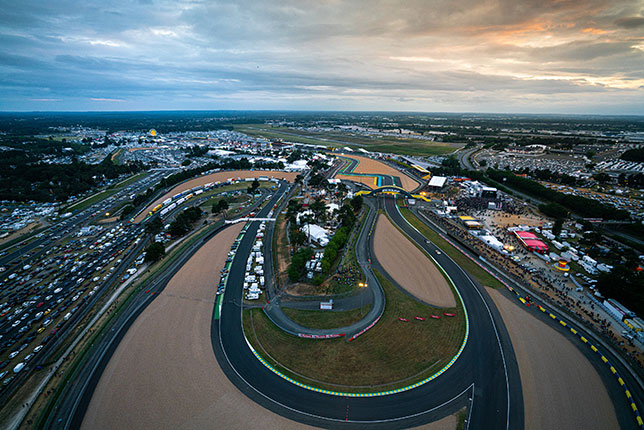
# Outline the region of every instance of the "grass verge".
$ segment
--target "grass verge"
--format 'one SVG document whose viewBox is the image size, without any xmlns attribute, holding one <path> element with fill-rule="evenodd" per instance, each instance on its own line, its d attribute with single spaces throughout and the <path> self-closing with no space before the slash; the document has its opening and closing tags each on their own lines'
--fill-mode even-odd
<svg viewBox="0 0 644 430">
<path fill-rule="evenodd" d="M 448 255 L 464 270 L 476 278 L 482 285 L 494 288 L 502 288 L 503 286 L 499 281 L 479 266 L 460 251 L 447 242 L 434 231 L 419 219 L 408 209 L 404 208 L 400 208 L 401 214 L 424 236 L 432 242 Z"/>
<path fill-rule="evenodd" d="M 302 339 L 283 332 L 271 322 L 261 309 L 244 310 L 243 324 L 246 336 L 261 356 L 281 372 L 299 381 L 316 387 L 349 392 L 367 392 L 382 391 L 407 386 L 432 375 L 442 368 L 458 351 L 465 335 L 465 318 L 462 308 L 440 309 L 427 306 L 409 297 L 395 288 L 386 277 L 374 271 L 385 293 L 387 306 L 381 320 L 371 329 L 349 344 L 343 339 L 317 340 Z M 445 311 L 457 314 L 452 318 L 431 319 L 430 314 L 441 315 Z M 425 317 L 425 321 L 414 320 L 414 316 Z M 399 317 L 407 318 L 409 322 L 398 321 Z"/>
<path fill-rule="evenodd" d="M 347 311 L 340 311 L 336 312 L 332 311 L 316 310 L 304 310 L 289 308 L 282 308 L 283 312 L 291 319 L 295 322 L 305 327 L 317 329 L 329 329 L 343 327 L 353 324 L 359 321 L 368 313 L 372 306 L 370 303 L 369 305 L 364 307 Z"/>
</svg>

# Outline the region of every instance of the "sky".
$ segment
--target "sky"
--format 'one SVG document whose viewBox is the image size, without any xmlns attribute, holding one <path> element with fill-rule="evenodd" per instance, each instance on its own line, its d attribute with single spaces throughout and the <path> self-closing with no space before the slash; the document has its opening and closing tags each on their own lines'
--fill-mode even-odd
<svg viewBox="0 0 644 430">
<path fill-rule="evenodd" d="M 65 1 L 0 0 L 0 111 L 48 111 L 234 109 L 342 110 L 620 114 L 644 114 L 644 0 L 362 0 L 245 0 L 227 1 L 139 0 Z"/>
</svg>

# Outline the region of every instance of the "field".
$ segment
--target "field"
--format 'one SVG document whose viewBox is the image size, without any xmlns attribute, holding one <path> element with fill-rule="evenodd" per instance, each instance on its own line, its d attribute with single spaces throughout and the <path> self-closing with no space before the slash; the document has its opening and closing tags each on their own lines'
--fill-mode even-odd
<svg viewBox="0 0 644 430">
<path fill-rule="evenodd" d="M 420 220 L 408 209 L 404 208 L 400 208 L 402 215 L 418 230 L 428 239 L 432 242 L 448 255 L 464 270 L 468 273 L 473 276 L 483 285 L 495 288 L 501 288 L 504 286 L 495 278 L 442 238 L 433 230 L 426 225 Z"/>
<path fill-rule="evenodd" d="M 368 313 L 371 308 L 371 303 L 361 308 L 345 311 L 304 310 L 282 307 L 283 312 L 291 319 L 295 322 L 305 327 L 321 329 L 329 329 L 343 327 L 350 325 L 359 321 Z"/>
<path fill-rule="evenodd" d="M 378 391 L 405 386 L 429 376 L 442 368 L 457 352 L 463 340 L 465 328 L 465 322 L 462 307 L 450 309 L 458 316 L 436 320 L 428 318 L 431 313 L 442 313 L 446 309 L 438 309 L 427 306 L 411 298 L 393 286 L 387 278 L 375 272 L 385 292 L 387 305 L 381 320 L 371 329 L 349 344 L 344 339 L 318 340 L 301 339 L 283 332 L 270 321 L 261 309 L 244 310 L 244 329 L 247 338 L 264 358 L 282 372 L 300 381 L 317 387 L 354 392 Z M 415 321 L 414 316 L 427 317 L 427 321 Z M 409 322 L 405 323 L 398 320 L 400 316 L 408 318 Z"/>
<path fill-rule="evenodd" d="M 379 136 L 366 136 L 343 132 L 334 132 L 330 131 L 320 132 L 305 131 L 283 127 L 273 127 L 263 124 L 242 124 L 234 126 L 235 130 L 252 136 L 283 140 L 285 141 L 332 147 L 346 146 L 355 149 L 362 148 L 369 151 L 376 152 L 391 153 L 403 155 L 414 155 L 427 156 L 448 154 L 463 146 L 462 144 L 435 142 L 405 137 Z"/>
<path fill-rule="evenodd" d="M 377 260 L 396 282 L 408 292 L 418 299 L 436 306 L 450 308 L 456 306 L 456 300 L 452 289 L 443 275 L 434 263 L 390 222 L 386 216 L 378 215 L 374 236 L 374 253 Z"/>
<path fill-rule="evenodd" d="M 218 172 L 208 175 L 202 176 L 189 180 L 178 185 L 152 203 L 135 218 L 134 222 L 139 222 L 143 220 L 148 213 L 153 208 L 168 198 L 183 191 L 199 186 L 203 186 L 207 183 L 216 182 L 218 181 L 223 182 L 231 178 L 255 178 L 261 176 L 265 176 L 288 180 L 292 182 L 298 174 L 295 172 L 269 171 L 259 170 L 237 170 L 233 171 L 226 171 Z"/>
<path fill-rule="evenodd" d="M 360 161 L 353 172 L 353 173 L 364 174 L 376 174 L 399 177 L 403 188 L 408 191 L 412 191 L 420 185 L 419 182 L 400 171 L 382 162 L 366 157 L 350 154 L 342 154 L 342 156 Z M 349 175 L 337 174 L 336 177 L 342 179 L 358 181 L 372 188 L 376 188 L 373 178 L 369 177 L 362 181 L 361 181 L 359 176 L 353 176 Z"/>
</svg>

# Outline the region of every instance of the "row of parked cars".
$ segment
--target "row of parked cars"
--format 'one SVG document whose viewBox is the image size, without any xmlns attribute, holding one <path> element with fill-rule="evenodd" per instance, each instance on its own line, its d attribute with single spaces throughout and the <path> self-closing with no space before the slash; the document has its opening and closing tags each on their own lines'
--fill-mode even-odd
<svg viewBox="0 0 644 430">
<path fill-rule="evenodd" d="M 4 358 L 0 365 L 0 372 L 10 372 L 6 368 L 12 368 L 14 373 L 19 373 L 34 357 L 58 332 L 77 311 L 83 307 L 108 279 L 122 261 L 121 256 L 126 249 L 135 243 L 142 230 L 140 226 L 119 224 L 111 229 L 105 229 L 93 236 L 75 238 L 63 243 L 55 245 L 45 252 L 45 258 L 36 263 L 26 265 L 0 281 L 0 357 Z M 9 385 L 13 376 L 5 374 L 1 377 L 3 386 Z"/>
</svg>

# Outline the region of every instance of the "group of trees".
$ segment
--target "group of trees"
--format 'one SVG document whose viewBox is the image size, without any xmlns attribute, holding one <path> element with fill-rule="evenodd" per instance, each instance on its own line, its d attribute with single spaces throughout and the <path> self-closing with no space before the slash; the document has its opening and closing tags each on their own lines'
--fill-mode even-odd
<svg viewBox="0 0 644 430">
<path fill-rule="evenodd" d="M 303 275 L 306 263 L 310 260 L 314 253 L 311 248 L 305 247 L 306 248 L 301 248 L 294 253 L 292 257 L 291 262 L 287 270 L 288 275 L 290 280 L 294 282 L 300 279 Z"/>
<path fill-rule="evenodd" d="M 71 163 L 53 164 L 38 162 L 33 155 L 19 151 L 5 151 L 0 159 L 0 200 L 6 200 L 27 201 L 31 200 L 43 202 L 66 201 L 71 196 L 78 195 L 97 187 L 106 179 L 115 179 L 122 175 L 135 173 L 146 167 L 140 162 L 122 165 L 113 164 L 109 155 L 99 164 L 88 164 L 78 161 L 74 158 Z"/>
<path fill-rule="evenodd" d="M 144 260 L 146 262 L 155 262 L 159 260 L 165 256 L 165 246 L 163 243 L 154 241 L 146 249 L 146 254 Z"/>
<path fill-rule="evenodd" d="M 214 203 L 213 204 L 211 210 L 211 214 L 216 215 L 222 212 L 227 210 L 229 207 L 229 203 L 223 198 L 221 198 L 221 199 Z"/>
<path fill-rule="evenodd" d="M 186 209 L 178 215 L 174 221 L 170 225 L 168 232 L 173 236 L 181 236 L 187 233 L 191 228 L 193 223 L 200 219 L 202 215 L 202 210 L 198 207 L 192 207 L 187 209 Z"/>
<path fill-rule="evenodd" d="M 356 221 L 356 215 L 363 206 L 363 196 L 356 196 L 341 206 L 337 215 L 340 225 L 325 248 L 321 263 L 322 273 L 314 277 L 314 283 L 319 284 L 323 282 L 339 255 L 341 250 L 346 246 L 350 233 Z M 302 247 L 306 242 L 306 235 L 296 224 L 297 215 L 305 208 L 299 200 L 289 200 L 286 211 L 286 218 L 289 223 L 289 236 L 291 244 Z M 300 249 L 294 253 L 288 271 L 289 277 L 292 281 L 299 280 L 303 274 L 305 264 L 311 257 L 313 252 L 308 247 Z M 321 199 L 317 199 L 307 207 L 312 213 L 300 217 L 300 221 L 305 224 L 326 221 L 327 209 L 325 202 Z"/>
<path fill-rule="evenodd" d="M 644 272 L 637 270 L 639 263 L 637 255 L 633 252 L 626 252 L 623 259 L 627 260 L 621 264 L 615 264 L 613 269 L 608 273 L 601 273 L 598 278 L 597 286 L 602 295 L 613 298 L 623 303 L 627 304 L 629 308 L 640 315 L 644 314 Z"/>
<path fill-rule="evenodd" d="M 640 162 L 644 162 L 644 148 L 638 148 L 636 149 L 631 149 L 624 152 L 620 157 L 623 160 L 627 161 Z"/>
<path fill-rule="evenodd" d="M 485 175 L 495 181 L 507 184 L 510 187 L 539 199 L 558 204 L 584 217 L 623 220 L 629 219 L 631 217 L 627 211 L 618 209 L 612 206 L 604 204 L 596 200 L 584 197 L 561 193 L 557 191 L 547 188 L 537 182 L 530 179 L 518 176 L 512 172 L 492 169 L 488 169 Z"/>
</svg>

